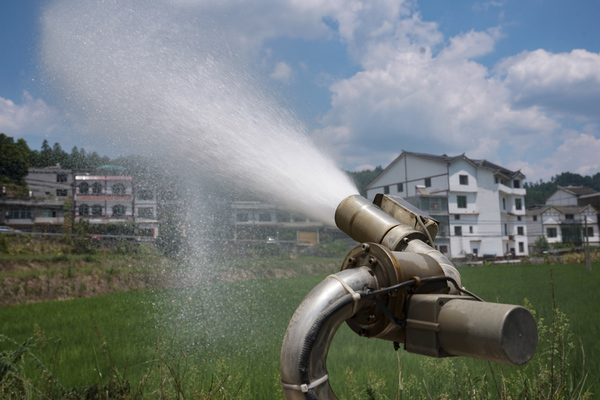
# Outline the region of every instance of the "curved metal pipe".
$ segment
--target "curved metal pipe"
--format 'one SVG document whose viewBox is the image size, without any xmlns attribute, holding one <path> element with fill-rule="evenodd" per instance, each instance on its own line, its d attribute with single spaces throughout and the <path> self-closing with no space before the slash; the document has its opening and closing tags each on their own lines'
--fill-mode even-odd
<svg viewBox="0 0 600 400">
<path fill-rule="evenodd" d="M 377 279 L 368 267 L 359 267 L 338 272 L 315 287 L 304 299 L 294 314 L 288 326 L 283 342 L 280 366 L 281 378 L 285 396 L 288 400 L 305 399 L 338 400 L 332 390 L 327 377 L 326 360 L 330 344 L 336 332 L 343 322 L 351 317 L 364 306 L 372 302 L 367 300 L 358 301 L 359 296 L 352 297 L 352 293 L 362 290 L 367 287 L 378 289 Z"/>
<path fill-rule="evenodd" d="M 436 261 L 442 269 L 445 276 L 454 279 L 457 284 L 462 288 L 462 280 L 459 272 L 450 260 L 439 251 L 429 245 L 418 239 L 409 241 L 404 251 L 409 252 L 428 255 Z M 449 284 L 448 286 L 451 294 L 458 294 L 458 292 L 454 286 Z"/>
</svg>

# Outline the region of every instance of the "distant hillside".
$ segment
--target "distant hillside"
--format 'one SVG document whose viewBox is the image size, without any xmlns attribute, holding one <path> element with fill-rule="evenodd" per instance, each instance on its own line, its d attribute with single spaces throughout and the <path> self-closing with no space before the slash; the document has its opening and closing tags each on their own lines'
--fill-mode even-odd
<svg viewBox="0 0 600 400">
<path fill-rule="evenodd" d="M 346 171 L 351 178 L 354 182 L 359 192 L 362 196 L 366 197 L 366 188 L 384 169 L 380 166 L 379 166 L 372 170 L 366 170 L 354 172 Z"/>
<path fill-rule="evenodd" d="M 524 187 L 527 191 L 526 198 L 525 197 L 526 208 L 545 203 L 546 198 L 559 186 L 583 186 L 600 192 L 600 172 L 592 176 L 581 176 L 581 175 L 569 172 L 564 172 L 559 175 L 552 177 L 549 182 L 544 182 L 541 180 L 536 183 L 525 182 Z"/>
</svg>

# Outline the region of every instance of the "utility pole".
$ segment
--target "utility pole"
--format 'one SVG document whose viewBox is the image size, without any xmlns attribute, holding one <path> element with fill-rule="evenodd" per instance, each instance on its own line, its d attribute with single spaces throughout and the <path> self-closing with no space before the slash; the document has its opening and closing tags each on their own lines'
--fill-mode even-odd
<svg viewBox="0 0 600 400">
<path fill-rule="evenodd" d="M 585 243 L 585 262 L 586 270 L 591 271 L 591 261 L 590 257 L 589 240 L 589 235 L 587 221 L 587 216 L 588 215 L 584 214 L 585 224 L 584 223 Z"/>
</svg>

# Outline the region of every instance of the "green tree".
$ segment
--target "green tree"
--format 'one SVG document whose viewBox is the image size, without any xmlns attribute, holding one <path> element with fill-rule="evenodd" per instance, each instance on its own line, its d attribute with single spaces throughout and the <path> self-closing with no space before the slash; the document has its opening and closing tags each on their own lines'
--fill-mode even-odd
<svg viewBox="0 0 600 400">
<path fill-rule="evenodd" d="M 41 150 L 39 153 L 38 164 L 35 166 L 42 167 L 52 166 L 52 162 L 53 154 L 52 149 L 49 145 L 48 141 L 44 140 L 42 144 Z"/>
<path fill-rule="evenodd" d="M 64 151 L 59 143 L 55 143 L 52 149 L 52 151 L 51 164 L 48 166 L 56 166 L 58 165 L 63 166 L 67 160 L 68 158 L 68 154 Z"/>
<path fill-rule="evenodd" d="M 380 175 L 383 170 L 380 165 L 372 170 L 367 170 L 352 172 L 347 171 L 348 174 L 354 182 L 361 195 L 366 197 L 366 188 L 376 177 Z"/>
<path fill-rule="evenodd" d="M 0 153 L 2 156 L 0 159 L 0 179 L 6 183 L 13 183 L 18 185 L 22 185 L 26 184 L 24 179 L 28 172 L 30 156 L 30 150 L 25 140 L 21 138 L 14 142 L 13 138 L 8 136 L 3 133 L 0 133 Z"/>
<path fill-rule="evenodd" d="M 539 236 L 537 240 L 535 241 L 534 245 L 535 249 L 541 252 L 541 251 L 545 251 L 549 249 L 551 247 L 550 246 L 545 236 Z"/>
</svg>

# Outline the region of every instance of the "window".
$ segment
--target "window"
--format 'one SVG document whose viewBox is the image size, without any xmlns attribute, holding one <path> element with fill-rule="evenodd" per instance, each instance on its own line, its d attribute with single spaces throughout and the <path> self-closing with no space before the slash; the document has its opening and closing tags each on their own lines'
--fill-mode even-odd
<svg viewBox="0 0 600 400">
<path fill-rule="evenodd" d="M 524 235 L 524 227 L 520 226 L 518 226 L 517 229 L 517 234 L 520 235 Z"/>
<path fill-rule="evenodd" d="M 546 233 L 547 237 L 552 238 L 556 238 L 557 236 L 557 228 L 553 227 L 555 228 L 548 228 L 546 229 Z"/>
<path fill-rule="evenodd" d="M 164 200 L 175 200 L 178 196 L 176 192 L 172 191 L 164 191 L 163 193 L 162 191 L 161 198 Z"/>
<path fill-rule="evenodd" d="M 468 185 L 468 175 L 459 175 L 459 183 L 462 185 Z"/>
<path fill-rule="evenodd" d="M 455 236 L 462 236 L 462 227 L 460 226 L 455 226 L 454 228 L 454 232 Z"/>
<path fill-rule="evenodd" d="M 60 173 L 56 175 L 58 176 L 57 177 L 56 182 L 61 183 L 66 183 L 67 181 L 67 174 L 65 173 Z"/>
<path fill-rule="evenodd" d="M 85 215 L 85 216 L 89 215 L 89 206 L 87 204 L 83 204 L 79 206 L 79 215 Z"/>
<path fill-rule="evenodd" d="M 153 193 L 151 189 L 142 189 L 138 191 L 138 199 L 141 200 L 152 200 L 154 197 Z"/>
<path fill-rule="evenodd" d="M 138 231 L 138 235 L 143 236 L 148 236 L 146 237 L 154 236 L 154 233 L 152 228 L 145 228 L 143 229 L 139 229 Z"/>
<path fill-rule="evenodd" d="M 68 196 L 68 190 L 66 189 L 56 189 L 56 196 L 59 197 L 64 197 Z"/>
<path fill-rule="evenodd" d="M 504 224 L 504 235 L 507 236 L 508 236 L 508 225 L 506 224 Z"/>
<path fill-rule="evenodd" d="M 97 216 L 101 216 L 102 214 L 102 206 L 100 205 L 96 205 L 92 206 L 92 215 Z"/>
<path fill-rule="evenodd" d="M 518 221 L 522 221 L 522 217 L 520 216 L 518 216 L 517 219 Z"/>
<path fill-rule="evenodd" d="M 262 222 L 270 222 L 271 220 L 271 213 L 269 212 L 261 212 L 259 215 L 259 221 Z"/>
<path fill-rule="evenodd" d="M 82 182 L 79 186 L 79 193 L 82 194 L 88 194 L 89 192 L 89 184 L 85 182 Z"/>
<path fill-rule="evenodd" d="M 236 221 L 239 222 L 248 222 L 249 218 L 248 213 L 246 212 L 238 212 L 236 215 Z"/>
<path fill-rule="evenodd" d="M 154 211 L 152 207 L 141 207 L 139 208 L 138 209 L 138 217 L 143 218 L 154 218 Z"/>
<path fill-rule="evenodd" d="M 514 180 L 513 183 L 513 188 L 520 188 L 520 180 Z"/>
<path fill-rule="evenodd" d="M 473 231 L 473 226 L 469 226 L 469 233 L 471 233 L 472 235 Z"/>
<path fill-rule="evenodd" d="M 32 217 L 31 210 L 27 209 L 9 209 L 7 213 L 7 218 L 10 219 L 31 219 Z"/>
<path fill-rule="evenodd" d="M 499 182 L 499 178 L 497 177 L 495 177 L 495 183 L 498 184 Z"/>
<path fill-rule="evenodd" d="M 399 193 L 403 192 L 403 183 L 398 183 L 397 186 L 397 192 Z"/>
<path fill-rule="evenodd" d="M 125 207 L 122 205 L 115 205 L 113 208 L 113 216 L 120 217 L 124 216 L 125 214 Z"/>
<path fill-rule="evenodd" d="M 460 196 L 457 196 L 457 207 L 460 208 L 467 208 L 467 197 L 462 195 L 458 195 Z"/>
<path fill-rule="evenodd" d="M 533 221 L 536 222 L 537 220 L 537 215 L 534 215 L 533 217 Z"/>
<path fill-rule="evenodd" d="M 446 253 L 448 252 L 448 248 L 447 245 L 440 245 L 439 247 L 439 251 L 442 253 Z"/>
<path fill-rule="evenodd" d="M 565 219 L 568 220 L 574 220 L 574 214 L 565 214 Z"/>
<path fill-rule="evenodd" d="M 592 227 L 587 227 L 587 233 L 585 227 L 584 230 L 584 236 L 591 237 L 595 236 L 594 235 L 594 228 Z"/>
<path fill-rule="evenodd" d="M 454 220 L 460 220 L 460 215 L 459 214 L 455 214 L 454 216 Z"/>
<path fill-rule="evenodd" d="M 431 187 L 431 178 L 426 178 L 425 177 L 424 182 L 425 187 Z"/>
<path fill-rule="evenodd" d="M 291 220 L 291 216 L 289 213 L 285 213 L 281 212 L 283 213 L 278 213 L 277 218 L 277 222 L 290 222 Z"/>
<path fill-rule="evenodd" d="M 389 194 L 389 186 L 384 186 L 383 191 L 384 189 L 384 194 Z"/>
<path fill-rule="evenodd" d="M 96 195 L 100 195 L 102 192 L 102 185 L 99 183 L 97 182 L 92 185 L 92 194 Z"/>
<path fill-rule="evenodd" d="M 51 209 L 43 209 L 42 212 L 42 217 L 47 218 L 57 217 L 56 216 L 56 211 Z"/>
<path fill-rule="evenodd" d="M 525 252 L 524 251 L 524 242 L 519 242 L 518 244 L 520 254 L 521 253 Z"/>
<path fill-rule="evenodd" d="M 518 198 L 516 199 L 515 200 L 515 206 L 516 210 L 521 210 L 522 208 L 522 199 Z"/>
<path fill-rule="evenodd" d="M 502 198 L 502 206 L 503 210 L 506 210 L 506 199 L 504 198 Z"/>
<path fill-rule="evenodd" d="M 125 187 L 124 185 L 119 183 L 120 184 L 117 184 L 113 185 L 112 190 L 112 194 L 115 196 L 124 196 L 125 194 Z"/>
</svg>

